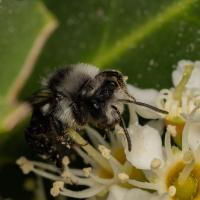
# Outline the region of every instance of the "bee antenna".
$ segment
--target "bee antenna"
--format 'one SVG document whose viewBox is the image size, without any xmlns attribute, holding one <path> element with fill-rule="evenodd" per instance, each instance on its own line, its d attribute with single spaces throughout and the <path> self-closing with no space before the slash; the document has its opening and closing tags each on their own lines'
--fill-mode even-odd
<svg viewBox="0 0 200 200">
<path fill-rule="evenodd" d="M 119 99 L 118 101 L 126 103 L 131 103 L 141 106 L 146 107 L 160 113 L 164 114 L 168 114 L 168 112 L 164 110 L 158 108 L 154 106 L 147 104 L 143 102 L 136 101 L 134 98 L 135 97 L 129 96 L 132 97 L 132 100 L 128 99 Z"/>
<path fill-rule="evenodd" d="M 134 101 L 133 103 L 140 106 L 146 107 L 160 113 L 164 114 L 168 114 L 168 112 L 164 110 L 160 109 L 156 107 L 142 102 Z"/>
<path fill-rule="evenodd" d="M 111 106 L 114 108 L 118 115 L 119 116 L 120 124 L 121 125 L 123 129 L 127 140 L 128 147 L 129 153 L 131 151 L 132 147 L 130 136 L 126 127 L 124 120 L 121 115 L 119 111 L 116 106 Z"/>
</svg>

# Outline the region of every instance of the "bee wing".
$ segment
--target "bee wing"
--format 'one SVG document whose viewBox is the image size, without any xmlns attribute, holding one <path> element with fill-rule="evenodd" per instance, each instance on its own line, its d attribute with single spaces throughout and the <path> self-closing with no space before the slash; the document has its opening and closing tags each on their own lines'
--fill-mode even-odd
<svg viewBox="0 0 200 200">
<path fill-rule="evenodd" d="M 48 102 L 52 99 L 53 95 L 52 91 L 46 88 L 42 88 L 44 89 L 41 89 L 34 93 L 33 94 L 28 100 L 32 105 L 34 107 L 40 106 L 43 105 Z"/>
</svg>

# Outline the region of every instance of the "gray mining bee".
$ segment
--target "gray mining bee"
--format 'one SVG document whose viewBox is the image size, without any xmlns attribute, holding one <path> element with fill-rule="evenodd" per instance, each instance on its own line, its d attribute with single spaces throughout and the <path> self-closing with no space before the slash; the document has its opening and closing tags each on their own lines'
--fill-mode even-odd
<svg viewBox="0 0 200 200">
<path fill-rule="evenodd" d="M 56 161 L 57 165 L 59 166 L 63 156 L 69 153 L 71 145 L 74 143 L 66 131 L 68 127 L 77 130 L 83 128 L 86 124 L 90 123 L 100 128 L 106 129 L 110 129 L 114 128 L 116 124 L 120 124 L 123 128 L 127 140 L 129 152 L 131 149 L 131 141 L 123 119 L 121 115 L 124 103 L 133 103 L 153 109 L 159 112 L 166 113 L 165 111 L 159 109 L 135 100 L 135 98 L 128 94 L 124 76 L 119 71 L 111 70 L 100 71 L 99 69 L 94 66 L 85 64 L 75 64 L 58 70 L 47 78 L 42 84 L 41 89 L 31 96 L 30 100 L 33 110 L 32 118 L 28 127 L 25 132 L 26 140 L 33 150 L 49 159 Z"/>
</svg>

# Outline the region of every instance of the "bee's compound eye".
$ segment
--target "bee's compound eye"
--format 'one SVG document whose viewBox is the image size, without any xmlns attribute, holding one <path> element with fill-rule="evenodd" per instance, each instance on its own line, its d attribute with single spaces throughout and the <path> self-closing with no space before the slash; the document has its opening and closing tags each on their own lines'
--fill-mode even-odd
<svg viewBox="0 0 200 200">
<path fill-rule="evenodd" d="M 112 80 L 108 80 L 107 82 L 107 86 L 111 89 L 115 89 L 117 87 L 117 83 L 116 82 Z"/>
</svg>

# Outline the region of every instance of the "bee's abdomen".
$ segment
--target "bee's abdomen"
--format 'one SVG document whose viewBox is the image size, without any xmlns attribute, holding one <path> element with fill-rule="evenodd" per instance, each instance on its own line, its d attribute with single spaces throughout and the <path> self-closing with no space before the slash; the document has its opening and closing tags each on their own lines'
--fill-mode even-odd
<svg viewBox="0 0 200 200">
<path fill-rule="evenodd" d="M 30 124 L 26 130 L 25 133 L 25 137 L 28 144 L 29 144 L 33 151 L 45 158 L 50 159 L 48 160 L 56 161 L 57 164 L 60 168 L 62 158 L 66 155 L 68 155 L 70 151 L 67 147 L 69 140 L 65 142 L 61 141 L 60 137 L 61 138 L 65 138 L 63 140 L 67 137 L 64 135 L 64 131 L 62 127 L 60 127 L 60 123 L 58 123 L 57 119 L 53 118 L 50 116 L 44 116 L 40 111 L 36 110 L 33 113 Z"/>
</svg>

